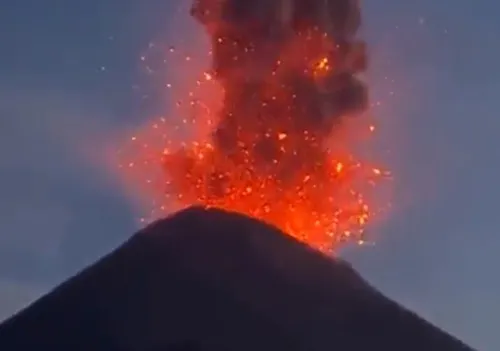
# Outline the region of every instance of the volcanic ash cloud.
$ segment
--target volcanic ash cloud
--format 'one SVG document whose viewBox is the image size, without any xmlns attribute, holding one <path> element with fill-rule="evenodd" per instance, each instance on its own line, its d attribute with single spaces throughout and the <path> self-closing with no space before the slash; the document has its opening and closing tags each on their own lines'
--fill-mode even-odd
<svg viewBox="0 0 500 351">
<path fill-rule="evenodd" d="M 211 41 L 212 66 L 205 74 L 205 80 L 216 80 L 224 90 L 222 106 L 213 117 L 215 122 L 209 141 L 191 143 L 180 150 L 164 152 L 164 167 L 168 180 L 168 193 L 186 205 L 196 203 L 241 212 L 272 223 L 294 236 L 323 249 L 347 239 L 363 240 L 363 230 L 372 213 L 364 195 L 366 182 L 372 184 L 382 171 L 362 164 L 337 136 L 346 118 L 358 118 L 369 106 L 367 87 L 358 75 L 367 69 L 366 44 L 356 36 L 361 23 L 360 9 L 357 1 L 339 0 L 335 1 L 305 0 L 288 1 L 198 0 L 192 5 L 191 14 L 205 29 Z"/>
</svg>

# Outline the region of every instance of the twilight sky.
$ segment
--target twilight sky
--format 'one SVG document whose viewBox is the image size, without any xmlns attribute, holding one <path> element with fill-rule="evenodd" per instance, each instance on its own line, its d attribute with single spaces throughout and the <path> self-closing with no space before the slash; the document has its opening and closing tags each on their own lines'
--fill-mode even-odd
<svg viewBox="0 0 500 351">
<path fill-rule="evenodd" d="M 374 113 L 381 123 L 377 150 L 391 150 L 378 154 L 395 172 L 393 212 L 371 230 L 378 245 L 371 247 L 346 249 L 345 255 L 365 277 L 385 293 L 481 350 L 500 350 L 500 280 L 496 269 L 500 266 L 500 225 L 496 214 L 500 193 L 500 158 L 495 156 L 500 125 L 497 110 L 500 99 L 500 71 L 493 68 L 500 62 L 500 23 L 497 19 L 500 7 L 494 0 L 365 1 L 365 35 L 372 48 L 372 67 L 368 77 L 375 99 L 383 103 Z M 1 2 L 0 18 L 0 319 L 5 318 L 123 241 L 137 228 L 135 206 L 101 157 L 110 140 L 116 140 L 133 126 L 143 123 L 166 108 L 167 95 L 155 90 L 155 79 L 145 75 L 139 59 L 152 40 L 167 45 L 175 36 L 201 29 L 184 16 L 174 15 L 180 0 L 18 0 Z"/>
</svg>

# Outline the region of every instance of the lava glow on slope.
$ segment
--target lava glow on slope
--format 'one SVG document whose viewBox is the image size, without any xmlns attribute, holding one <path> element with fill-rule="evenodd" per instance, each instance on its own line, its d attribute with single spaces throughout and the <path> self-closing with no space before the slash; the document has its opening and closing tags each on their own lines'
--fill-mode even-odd
<svg viewBox="0 0 500 351">
<path fill-rule="evenodd" d="M 375 132 L 376 128 L 363 111 L 321 120 L 314 115 L 314 108 L 309 108 L 311 101 L 307 99 L 304 109 L 296 105 L 305 102 L 285 82 L 292 72 L 298 72 L 314 83 L 316 89 L 321 89 L 334 71 L 343 69 L 340 65 L 355 64 L 337 60 L 331 49 L 336 47 L 326 33 L 314 31 L 304 35 L 293 36 L 281 47 L 270 71 L 240 62 L 227 74 L 224 82 L 214 71 L 202 71 L 183 98 L 179 99 L 175 115 L 159 118 L 133 136 L 130 144 L 134 151 L 126 153 L 120 165 L 130 182 L 140 183 L 155 194 L 153 217 L 194 204 L 225 209 L 249 215 L 274 225 L 293 236 L 322 251 L 335 250 L 341 242 L 353 241 L 361 244 L 365 242 L 364 232 L 367 225 L 380 209 L 370 200 L 374 188 L 389 177 L 389 172 L 359 156 L 357 143 Z M 261 84 L 256 93 L 247 94 L 241 90 L 241 76 L 258 80 Z M 222 36 L 216 39 L 221 44 L 228 39 Z M 192 56 L 185 56 L 185 62 L 193 61 Z M 176 50 L 170 49 L 170 54 L 176 54 Z M 244 52 L 255 53 L 244 48 Z"/>
</svg>

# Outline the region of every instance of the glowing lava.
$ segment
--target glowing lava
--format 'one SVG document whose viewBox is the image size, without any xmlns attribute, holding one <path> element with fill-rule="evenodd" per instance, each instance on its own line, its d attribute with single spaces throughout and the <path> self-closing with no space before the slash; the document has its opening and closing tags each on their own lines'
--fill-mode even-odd
<svg viewBox="0 0 500 351">
<path fill-rule="evenodd" d="M 326 251 L 337 248 L 338 243 L 348 240 L 364 243 L 364 230 L 376 211 L 369 201 L 371 189 L 388 176 L 388 172 L 363 161 L 355 154 L 352 140 L 345 140 L 353 130 L 347 127 L 349 120 L 363 118 L 368 102 L 366 87 L 355 75 L 366 68 L 366 52 L 364 43 L 353 40 L 350 33 L 357 30 L 356 22 L 344 21 L 334 36 L 326 29 L 335 27 L 334 18 L 315 21 L 313 13 L 302 22 L 270 21 L 275 38 L 270 40 L 261 19 L 270 17 L 262 13 L 241 16 L 232 24 L 230 16 L 223 20 L 220 15 L 201 6 L 199 0 L 193 9 L 194 16 L 204 24 L 212 41 L 213 70 L 204 72 L 184 104 L 189 110 L 177 127 L 172 127 L 172 120 L 160 119 L 153 127 L 161 137 L 157 139 L 161 146 L 150 147 L 151 133 L 135 136 L 133 140 L 149 153 L 148 163 L 163 168 L 162 188 L 165 194 L 156 206 L 162 209 L 199 204 L 243 213 L 270 223 L 316 248 Z M 199 97 L 199 92 L 205 85 L 210 89 L 223 88 L 222 101 L 218 104 Z M 195 131 L 196 139 L 180 144 L 171 140 L 182 126 Z M 372 134 L 376 128 L 370 122 L 357 124 L 359 134 Z M 358 7 L 344 8 L 346 18 L 359 12 Z M 137 162 L 129 162 L 127 168 L 137 170 Z"/>
</svg>

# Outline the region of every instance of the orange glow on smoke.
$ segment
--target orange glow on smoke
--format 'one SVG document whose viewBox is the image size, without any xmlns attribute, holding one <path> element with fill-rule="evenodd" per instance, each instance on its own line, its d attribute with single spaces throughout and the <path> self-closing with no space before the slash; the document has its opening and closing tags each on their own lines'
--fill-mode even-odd
<svg viewBox="0 0 500 351">
<path fill-rule="evenodd" d="M 274 122 L 268 121 L 266 133 L 257 133 L 258 125 L 246 125 L 238 129 L 238 149 L 230 158 L 215 146 L 210 135 L 218 121 L 218 113 L 221 100 L 220 87 L 210 72 L 200 72 L 200 77 L 177 105 L 178 110 L 173 118 L 160 118 L 144 129 L 134 134 L 131 143 L 135 151 L 131 159 L 123 159 L 122 167 L 130 179 L 151 185 L 149 190 L 156 193 L 155 208 L 156 214 L 196 204 L 243 213 L 272 224 L 289 234 L 320 250 L 329 251 L 338 247 L 339 243 L 353 241 L 361 244 L 365 242 L 364 234 L 366 227 L 379 210 L 370 200 L 372 189 L 389 176 L 389 172 L 358 157 L 354 151 L 352 136 L 369 135 L 376 131 L 375 126 L 368 121 L 355 125 L 360 130 L 354 131 L 342 122 L 328 139 L 328 145 L 319 145 L 318 137 L 306 130 L 298 134 L 289 116 L 275 116 Z M 279 85 L 280 70 L 284 67 L 299 66 L 306 46 L 316 59 L 311 59 L 310 66 L 299 68 L 311 72 L 321 85 L 321 77 L 330 70 L 336 69 L 335 63 L 322 56 L 320 48 L 324 46 L 294 41 L 289 46 L 273 72 L 266 78 L 269 97 L 285 106 L 290 98 Z M 253 150 L 268 141 L 280 146 L 265 159 Z M 364 116 L 345 116 L 344 120 L 364 118 Z M 233 74 L 258 74 L 255 72 L 238 72 Z M 152 172 L 158 177 L 153 181 Z"/>
</svg>

